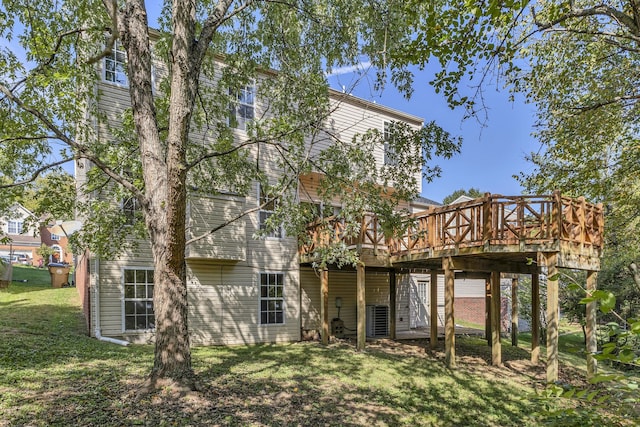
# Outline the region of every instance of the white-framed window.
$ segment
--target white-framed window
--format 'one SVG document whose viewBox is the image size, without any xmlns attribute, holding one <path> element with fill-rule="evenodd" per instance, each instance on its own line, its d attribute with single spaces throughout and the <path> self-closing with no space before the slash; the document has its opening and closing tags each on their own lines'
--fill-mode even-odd
<svg viewBox="0 0 640 427">
<path fill-rule="evenodd" d="M 389 143 L 393 141 L 393 126 L 392 122 L 384 121 L 383 125 L 384 147 L 384 165 L 394 166 L 398 164 L 398 160 L 396 152 L 394 146 Z"/>
<path fill-rule="evenodd" d="M 133 225 L 142 218 L 142 212 L 140 204 L 136 197 L 130 197 L 123 200 L 122 205 L 122 210 L 126 219 L 126 225 Z"/>
<path fill-rule="evenodd" d="M 261 272 L 260 275 L 260 324 L 284 324 L 285 320 L 284 309 L 284 273 Z"/>
<path fill-rule="evenodd" d="M 123 285 L 124 289 L 123 308 L 123 319 L 124 331 L 143 331 L 155 329 L 155 321 L 153 300 L 154 278 L 154 269 L 136 267 L 136 268 L 123 268 Z"/>
<path fill-rule="evenodd" d="M 122 45 L 118 39 L 114 43 L 111 53 L 104 58 L 104 70 L 103 77 L 105 81 L 124 86 L 128 86 L 128 78 L 126 72 L 126 53 Z"/>
<path fill-rule="evenodd" d="M 50 239 L 53 241 L 59 241 L 60 239 L 60 235 L 53 233 L 50 234 Z"/>
<path fill-rule="evenodd" d="M 22 234 L 23 232 L 23 225 L 24 225 L 23 221 L 17 221 L 9 220 L 7 226 L 8 224 L 8 234 Z"/>
<path fill-rule="evenodd" d="M 259 213 L 259 230 L 267 230 L 267 221 L 275 212 L 278 202 L 277 198 L 274 197 L 264 191 L 262 186 L 259 186 L 259 204 L 260 208 Z M 283 230 L 281 225 L 266 234 L 266 237 L 279 238 L 283 238 Z"/>
<path fill-rule="evenodd" d="M 255 118 L 255 86 L 247 86 L 242 88 L 237 92 L 229 88 L 229 94 L 233 97 L 235 94 L 235 102 L 232 103 L 230 107 L 230 118 L 229 122 L 230 126 L 242 130 L 246 130 L 246 125 Z"/>
</svg>

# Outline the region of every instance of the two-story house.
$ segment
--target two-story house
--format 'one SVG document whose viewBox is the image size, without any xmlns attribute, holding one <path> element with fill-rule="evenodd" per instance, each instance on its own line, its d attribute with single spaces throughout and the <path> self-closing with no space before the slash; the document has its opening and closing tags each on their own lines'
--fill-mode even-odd
<svg viewBox="0 0 640 427">
<path fill-rule="evenodd" d="M 41 244 L 40 238 L 36 227 L 29 224 L 29 219 L 33 219 L 35 215 L 19 203 L 14 203 L 4 217 L 0 219 L 2 230 L 1 235 L 8 238 L 8 242 L 1 242 L 0 247 L 0 256 L 13 263 L 21 262 L 31 264 L 33 260 L 38 258 L 37 251 Z"/>
<path fill-rule="evenodd" d="M 73 263 L 73 255 L 70 251 L 68 237 L 62 231 L 55 228 L 55 223 L 50 221 L 36 225 L 34 214 L 19 203 L 15 203 L 4 218 L 0 219 L 2 226 L 2 235 L 7 237 L 9 241 L 0 243 L 0 257 L 12 262 L 26 265 L 41 266 L 49 262 L 56 262 Z M 46 260 L 37 252 L 42 244 L 52 249 L 52 255 Z"/>
</svg>

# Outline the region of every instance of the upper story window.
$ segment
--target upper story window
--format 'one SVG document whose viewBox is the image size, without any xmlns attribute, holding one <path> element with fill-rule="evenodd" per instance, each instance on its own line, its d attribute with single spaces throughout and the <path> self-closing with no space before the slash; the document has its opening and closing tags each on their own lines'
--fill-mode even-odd
<svg viewBox="0 0 640 427">
<path fill-rule="evenodd" d="M 116 40 L 112 49 L 111 53 L 104 58 L 104 80 L 113 83 L 124 86 L 128 86 L 128 78 L 126 74 L 126 53 L 119 40 Z"/>
<path fill-rule="evenodd" d="M 50 234 L 50 239 L 53 241 L 59 241 L 60 239 L 60 235 L 53 233 Z"/>
<path fill-rule="evenodd" d="M 252 86 L 247 86 L 235 92 L 236 100 L 230 107 L 230 126 L 238 129 L 245 130 L 248 123 L 254 119 L 255 107 L 255 88 Z M 229 91 L 230 95 L 234 96 L 234 92 L 231 88 Z"/>
<path fill-rule="evenodd" d="M 130 197 L 123 200 L 122 205 L 122 209 L 126 219 L 126 224 L 133 225 L 142 218 L 142 212 L 140 204 L 136 197 Z"/>
<path fill-rule="evenodd" d="M 23 222 L 21 221 L 10 221 L 12 220 L 8 221 L 8 234 L 22 234 L 23 230 Z"/>
<path fill-rule="evenodd" d="M 260 185 L 259 198 L 259 203 L 260 207 L 259 214 L 259 230 L 267 230 L 267 221 L 275 212 L 277 205 L 278 200 L 271 195 L 266 193 Z M 282 238 L 283 236 L 283 231 L 281 226 L 278 227 L 266 234 L 267 237 Z"/>
<path fill-rule="evenodd" d="M 395 148 L 391 143 L 393 142 L 394 138 L 393 126 L 392 122 L 385 121 L 383 126 L 384 126 L 383 132 L 384 140 L 384 165 L 394 166 L 398 164 L 398 160 Z"/>
</svg>

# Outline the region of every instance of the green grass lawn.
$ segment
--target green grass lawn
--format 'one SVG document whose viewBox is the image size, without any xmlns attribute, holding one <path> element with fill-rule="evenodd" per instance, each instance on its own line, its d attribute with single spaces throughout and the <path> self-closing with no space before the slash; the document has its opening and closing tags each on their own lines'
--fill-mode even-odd
<svg viewBox="0 0 640 427">
<path fill-rule="evenodd" d="M 50 284 L 50 276 L 49 272 L 47 268 L 40 268 L 29 266 L 14 265 L 12 278 L 14 282 L 22 282 L 27 283 L 33 285 L 46 285 Z"/>
<path fill-rule="evenodd" d="M 555 419 L 542 412 L 542 408 L 574 407 L 573 403 L 537 399 L 544 387 L 544 365 L 534 366 L 528 362 L 529 354 L 524 346 L 513 348 L 504 341 L 503 352 L 505 366 L 500 368 L 489 366 L 490 350 L 483 338 L 457 338 L 458 369 L 445 369 L 443 349 L 432 352 L 419 340 L 401 343 L 385 340 L 369 344 L 365 352 L 355 352 L 353 346 L 345 342 L 323 347 L 316 342 L 224 347 L 201 347 L 193 349 L 193 364 L 199 379 L 199 392 L 181 393 L 169 387 L 145 394 L 139 391 L 153 362 L 153 346 L 142 345 L 123 347 L 87 337 L 75 288 L 53 289 L 37 269 L 17 267 L 13 277 L 28 277 L 28 283 L 16 282 L 0 292 L 0 426 L 29 426 L 70 425 L 96 426 L 147 425 L 151 426 L 252 425 L 533 426 Z M 563 378 L 579 377 L 571 365 L 562 366 Z M 584 425 L 584 421 L 568 415 L 561 425 Z M 603 418 L 594 414 L 594 423 L 603 423 Z"/>
</svg>

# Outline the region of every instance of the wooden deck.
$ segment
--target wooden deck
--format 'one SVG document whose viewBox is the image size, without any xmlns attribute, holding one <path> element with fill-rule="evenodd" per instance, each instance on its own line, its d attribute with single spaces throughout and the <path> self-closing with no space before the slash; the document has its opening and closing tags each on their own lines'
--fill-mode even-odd
<svg viewBox="0 0 640 427">
<path fill-rule="evenodd" d="M 602 206 L 589 203 L 582 198 L 563 197 L 559 192 L 544 196 L 507 196 L 487 194 L 473 201 L 433 208 L 407 217 L 405 231 L 398 236 L 388 236 L 378 218 L 371 214 L 364 215 L 359 226 L 349 226 L 335 218 L 320 219 L 307 228 L 308 239 L 300 245 L 301 264 L 313 261 L 317 249 L 333 243 L 341 243 L 358 251 L 364 264 L 371 266 L 441 269 L 443 257 L 460 257 L 467 260 L 468 270 L 479 269 L 472 266 L 482 263 L 494 263 L 501 272 L 528 273 L 532 270 L 526 266 L 536 262 L 538 253 L 556 253 L 558 257 L 557 267 L 599 271 L 603 239 L 604 219 Z"/>
<path fill-rule="evenodd" d="M 358 251 L 360 262 L 356 267 L 357 309 L 357 349 L 365 347 L 365 295 L 366 267 L 382 267 L 389 270 L 390 315 L 392 338 L 395 338 L 396 298 L 396 272 L 404 273 L 424 268 L 431 272 L 431 301 L 437 300 L 437 275 L 443 273 L 445 278 L 444 298 L 445 302 L 445 359 L 448 367 L 454 368 L 456 363 L 455 351 L 454 282 L 458 274 L 480 275 L 486 279 L 486 331 L 492 350 L 492 365 L 501 366 L 500 314 L 501 308 L 500 273 L 530 274 L 532 290 L 531 313 L 540 313 L 540 296 L 539 275 L 544 274 L 546 279 L 547 361 L 547 381 L 552 382 L 558 379 L 558 267 L 587 270 L 587 292 L 595 290 L 603 244 L 604 218 L 602 206 L 589 203 L 582 198 L 563 197 L 559 192 L 544 196 L 507 196 L 487 194 L 483 197 L 467 202 L 434 208 L 405 217 L 405 229 L 401 232 L 388 231 L 375 215 L 364 215 L 359 224 L 347 224 L 335 218 L 321 219 L 307 227 L 307 237 L 299 246 L 301 264 L 315 262 L 322 249 L 336 243 Z M 596 361 L 591 355 L 596 351 L 595 330 L 595 303 L 587 305 L 587 372 L 591 377 L 596 371 Z M 328 342 L 328 277 L 326 268 L 321 275 L 321 312 L 323 344 Z M 540 349 L 540 316 L 532 316 L 531 361 L 538 364 Z M 432 326 L 437 324 L 437 309 L 430 312 Z"/>
</svg>

